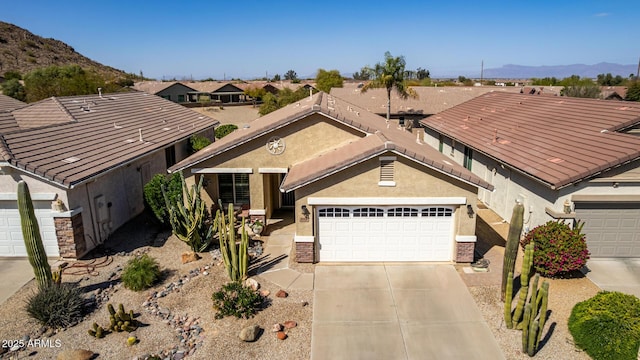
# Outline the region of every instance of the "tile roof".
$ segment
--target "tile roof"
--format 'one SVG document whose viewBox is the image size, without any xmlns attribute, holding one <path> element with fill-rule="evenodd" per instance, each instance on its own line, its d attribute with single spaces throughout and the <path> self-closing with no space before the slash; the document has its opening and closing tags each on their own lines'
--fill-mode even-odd
<svg viewBox="0 0 640 360">
<path fill-rule="evenodd" d="M 418 98 L 413 98 L 401 99 L 394 89 L 391 94 L 391 114 L 398 114 L 405 113 L 410 114 L 423 114 L 426 116 L 437 113 L 469 100 L 480 95 L 490 92 L 520 92 L 521 87 L 494 87 L 490 86 L 474 87 L 432 87 L 416 86 L 411 88 L 418 94 Z M 387 107 L 387 98 L 386 89 L 380 88 L 369 89 L 366 93 L 361 93 L 361 90 L 356 83 L 345 83 L 344 88 L 332 88 L 330 94 L 357 105 L 373 113 L 386 115 Z"/>
<path fill-rule="evenodd" d="M 423 120 L 421 124 L 508 165 L 554 189 L 594 176 L 609 169 L 640 158 L 640 137 L 616 132 L 640 124 L 640 102 L 615 102 L 602 100 L 561 97 L 553 97 L 500 93 L 488 93 Z"/>
<path fill-rule="evenodd" d="M 282 185 L 282 190 L 289 191 L 353 165 L 365 159 L 385 151 L 392 151 L 409 158 L 437 171 L 448 174 L 470 184 L 492 190 L 493 186 L 461 166 L 451 162 L 443 155 L 426 144 L 419 144 L 412 133 L 394 128 L 389 129 L 384 119 L 376 115 L 336 97 L 320 92 L 319 93 L 261 117 L 250 123 L 248 128 L 239 129 L 170 168 L 171 172 L 185 169 L 282 127 L 315 113 L 319 113 L 329 118 L 359 130 L 363 133 L 364 137 L 303 162 L 292 164 L 289 172 Z"/>
<path fill-rule="evenodd" d="M 135 83 L 132 87 L 133 89 L 151 94 L 156 94 L 178 83 L 177 81 L 172 81 L 168 82 L 162 81 L 143 81 Z"/>
<path fill-rule="evenodd" d="M 27 104 L 23 102 L 8 96 L 1 94 L 0 95 L 0 111 L 11 110 L 27 105 Z"/>
<path fill-rule="evenodd" d="M 1 132 L 0 158 L 14 166 L 66 187 L 71 188 L 100 174 L 161 149 L 218 124 L 216 120 L 159 97 L 140 92 L 49 98 L 5 114 L 0 114 L 0 125 L 6 117 L 13 118 L 17 126 Z"/>
</svg>

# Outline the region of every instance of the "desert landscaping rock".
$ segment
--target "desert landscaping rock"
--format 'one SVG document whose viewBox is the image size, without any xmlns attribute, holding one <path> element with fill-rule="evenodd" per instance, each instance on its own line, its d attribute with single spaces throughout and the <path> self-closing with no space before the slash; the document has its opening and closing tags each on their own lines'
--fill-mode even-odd
<svg viewBox="0 0 640 360">
<path fill-rule="evenodd" d="M 287 334 L 283 331 L 280 331 L 276 333 L 277 338 L 281 340 L 285 340 L 287 338 Z"/>
<path fill-rule="evenodd" d="M 278 332 L 282 330 L 283 328 L 283 326 L 281 324 L 277 323 L 272 326 L 272 332 Z"/>
<path fill-rule="evenodd" d="M 296 327 L 297 325 L 298 324 L 294 321 L 290 321 L 292 320 L 288 321 L 285 321 L 284 323 L 284 327 L 287 329 L 291 329 Z"/>
<path fill-rule="evenodd" d="M 201 258 L 197 253 L 193 252 L 186 252 L 181 254 L 181 260 L 183 264 L 185 264 L 197 261 L 198 260 Z"/>
<path fill-rule="evenodd" d="M 244 281 L 244 286 L 248 287 L 255 291 L 257 291 L 258 290 L 260 286 L 257 280 L 256 280 L 252 278 L 249 278 Z"/>
<path fill-rule="evenodd" d="M 256 341 L 258 336 L 261 329 L 258 325 L 252 325 L 244 328 L 240 331 L 239 335 L 238 335 L 241 340 L 247 342 L 252 342 Z"/>
<path fill-rule="evenodd" d="M 284 298 L 288 297 L 288 293 L 287 292 L 283 290 L 279 290 L 276 294 L 276 297 L 280 298 Z"/>
<path fill-rule="evenodd" d="M 73 350 L 62 351 L 56 358 L 58 360 L 88 360 L 93 359 L 94 353 L 91 351 L 83 349 L 77 349 Z"/>
</svg>

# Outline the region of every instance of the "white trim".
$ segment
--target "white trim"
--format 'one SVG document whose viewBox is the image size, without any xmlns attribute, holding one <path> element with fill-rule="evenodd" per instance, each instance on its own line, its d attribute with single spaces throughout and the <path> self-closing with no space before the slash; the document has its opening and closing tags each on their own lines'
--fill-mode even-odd
<svg viewBox="0 0 640 360">
<path fill-rule="evenodd" d="M 396 186 L 396 182 L 394 181 L 379 181 L 378 184 L 379 186 L 388 187 L 392 187 Z"/>
<path fill-rule="evenodd" d="M 379 159 L 381 161 L 395 161 L 397 160 L 397 156 L 380 156 Z"/>
<path fill-rule="evenodd" d="M 264 209 L 249 209 L 249 215 L 266 215 L 266 210 Z"/>
<path fill-rule="evenodd" d="M 297 235 L 298 234 L 294 235 L 294 242 L 299 243 L 311 243 L 315 242 L 315 237 L 313 236 L 305 236 Z"/>
<path fill-rule="evenodd" d="M 56 199 L 58 194 L 54 193 L 32 193 L 30 198 L 34 201 L 52 201 Z M 17 193 L 0 193 L 0 201 L 17 201 Z"/>
<path fill-rule="evenodd" d="M 287 173 L 289 169 L 285 168 L 258 168 L 258 173 Z"/>
<path fill-rule="evenodd" d="M 475 242 L 477 241 L 477 237 L 474 235 L 456 235 L 455 240 L 459 243 L 466 243 Z"/>
<path fill-rule="evenodd" d="M 190 173 L 197 174 L 210 174 L 233 173 L 246 173 L 250 174 L 254 172 L 252 168 L 192 168 Z"/>
<path fill-rule="evenodd" d="M 310 205 L 463 205 L 467 203 L 467 199 L 464 197 L 405 197 L 407 198 L 397 197 L 380 198 L 366 197 L 309 197 L 306 202 Z"/>
<path fill-rule="evenodd" d="M 72 210 L 64 212 L 53 212 L 53 217 L 56 218 L 69 218 L 73 216 L 82 212 L 83 211 L 83 207 L 79 207 Z"/>
</svg>

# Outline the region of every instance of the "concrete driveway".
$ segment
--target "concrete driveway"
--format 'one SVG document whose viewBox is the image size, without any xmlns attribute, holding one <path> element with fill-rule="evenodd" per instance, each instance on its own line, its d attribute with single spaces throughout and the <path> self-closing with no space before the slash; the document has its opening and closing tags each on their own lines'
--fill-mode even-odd
<svg viewBox="0 0 640 360">
<path fill-rule="evenodd" d="M 471 296 L 452 265 L 402 264 L 383 264 L 379 265 L 317 265 L 315 271 L 311 358 L 315 360 L 331 359 L 504 359 L 502 352 Z"/>
<path fill-rule="evenodd" d="M 619 259 L 589 259 L 587 265 L 588 270 L 586 274 L 588 278 L 598 286 L 601 290 L 616 291 L 634 295 L 640 298 L 640 259 L 630 258 L 623 258 Z"/>
</svg>

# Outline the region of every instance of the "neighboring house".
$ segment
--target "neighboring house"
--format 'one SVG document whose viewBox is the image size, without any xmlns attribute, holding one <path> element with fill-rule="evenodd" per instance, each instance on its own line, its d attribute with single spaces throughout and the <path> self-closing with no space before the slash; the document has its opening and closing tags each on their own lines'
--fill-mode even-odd
<svg viewBox="0 0 640 360">
<path fill-rule="evenodd" d="M 195 99 L 190 98 L 190 94 L 196 91 L 196 90 L 182 83 L 174 81 L 172 82 L 148 81 L 145 81 L 134 84 L 133 89 L 162 97 L 163 98 L 177 103 L 198 102 L 197 96 Z"/>
<path fill-rule="evenodd" d="M 8 111 L 22 107 L 27 105 L 27 104 L 23 102 L 8 96 L 1 94 L 0 95 L 0 111 Z"/>
<path fill-rule="evenodd" d="M 0 256 L 26 256 L 16 201 L 17 182 L 23 180 L 29 185 L 45 247 L 48 255 L 77 258 L 106 241 L 112 232 L 144 210 L 143 186 L 154 174 L 165 173 L 168 167 L 187 157 L 187 143 L 192 134 L 201 134 L 213 140 L 213 129 L 217 121 L 159 97 L 140 92 L 101 95 L 53 97 L 9 111 L 0 111 Z"/>
<path fill-rule="evenodd" d="M 593 99 L 512 94 L 494 92 L 483 95 L 421 121 L 425 128 L 425 141 L 457 163 L 461 164 L 496 187 L 494 191 L 481 191 L 480 199 L 505 219 L 510 219 L 514 204 L 517 199 L 525 205 L 525 232 L 552 219 L 583 220 L 589 248 L 593 257 L 640 257 L 640 113 L 640 104 L 633 102 L 615 102 Z"/>
<path fill-rule="evenodd" d="M 394 89 L 391 93 L 391 118 L 404 121 L 414 121 L 416 126 L 418 121 L 483 94 L 490 92 L 519 92 L 520 88 L 487 86 L 479 87 L 436 87 L 412 86 L 411 88 L 419 97 L 402 99 Z M 386 117 L 387 109 L 387 94 L 385 88 L 373 88 L 364 93 L 361 92 L 363 83 L 351 83 L 344 83 L 344 88 L 331 88 L 331 94 L 363 108 L 370 112 Z"/>
<path fill-rule="evenodd" d="M 608 100 L 624 100 L 628 89 L 628 87 L 624 86 L 601 86 L 601 98 Z"/>
<path fill-rule="evenodd" d="M 396 127 L 388 127 L 383 118 L 328 94 L 320 92 L 257 119 L 171 167 L 170 172 L 183 171 L 189 183 L 194 183 L 204 177 L 204 199 L 213 206 L 220 198 L 224 204 L 232 203 L 245 209 L 251 220 L 268 221 L 278 209 L 294 210 L 296 260 L 300 262 L 339 261 L 473 261 L 475 237 L 475 211 L 478 188 L 492 190 L 490 184 L 418 140 L 415 134 Z"/>
<path fill-rule="evenodd" d="M 206 81 L 202 82 L 192 82 L 186 83 L 195 90 L 190 93 L 191 98 L 190 102 L 197 102 L 197 96 L 204 94 L 209 95 L 212 101 L 226 105 L 233 104 L 251 103 L 250 98 L 244 94 L 244 89 L 230 82 Z"/>
</svg>

